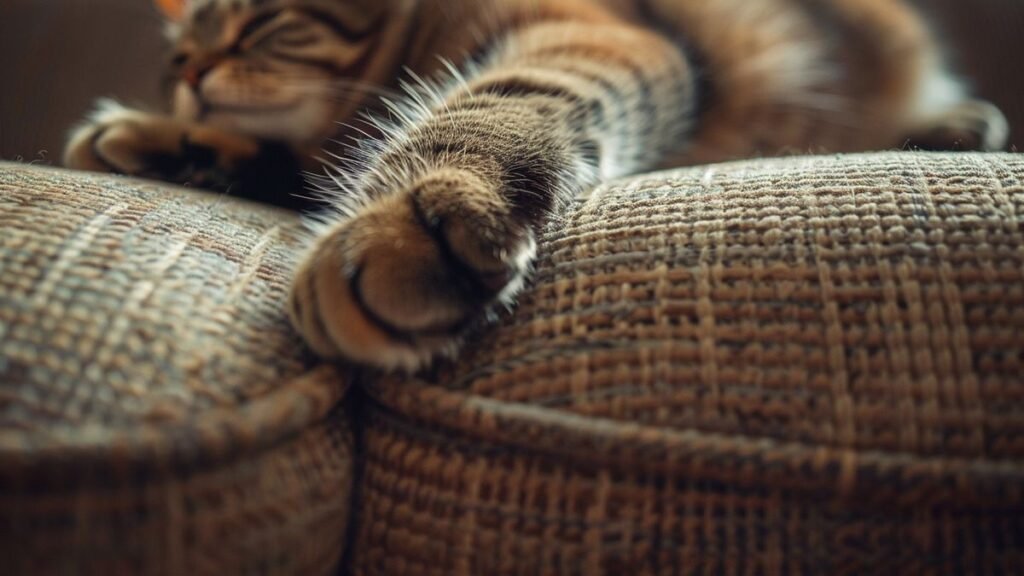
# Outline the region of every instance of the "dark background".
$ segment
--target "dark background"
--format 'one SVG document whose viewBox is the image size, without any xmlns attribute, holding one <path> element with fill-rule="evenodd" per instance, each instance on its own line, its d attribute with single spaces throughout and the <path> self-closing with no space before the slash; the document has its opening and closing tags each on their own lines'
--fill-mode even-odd
<svg viewBox="0 0 1024 576">
<path fill-rule="evenodd" d="M 163 53 L 162 22 L 150 0 L 0 0 L 0 158 L 58 163 L 64 137 L 70 126 L 81 118 L 98 96 L 114 96 L 127 103 L 155 107 L 160 105 L 158 86 Z M 960 70 L 974 80 L 978 93 L 998 104 L 1010 118 L 1014 131 L 1011 140 L 1024 148 L 1024 65 L 1018 49 L 1024 30 L 1024 0 L 918 0 L 947 33 Z"/>
</svg>

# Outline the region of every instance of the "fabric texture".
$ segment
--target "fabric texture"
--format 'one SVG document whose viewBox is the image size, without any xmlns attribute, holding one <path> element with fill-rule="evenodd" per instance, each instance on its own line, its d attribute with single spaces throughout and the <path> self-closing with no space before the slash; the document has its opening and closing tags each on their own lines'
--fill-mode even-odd
<svg viewBox="0 0 1024 576">
<path fill-rule="evenodd" d="M 339 562 L 348 535 L 350 572 L 358 575 L 449 574 L 1020 574 L 1024 566 L 1024 159 L 1013 155 L 884 154 L 751 161 L 660 173 L 612 183 L 586 195 L 543 235 L 535 278 L 515 311 L 475 337 L 459 361 L 417 378 L 363 374 L 363 392 L 336 409 L 347 389 L 345 371 L 307 358 L 283 311 L 291 260 L 303 242 L 295 216 L 233 200 L 156 184 L 10 164 L 0 167 L 0 565 L 9 574 L 326 574 Z"/>
<path fill-rule="evenodd" d="M 1024 568 L 1024 159 L 1010 155 L 887 154 L 743 162 L 656 174 L 606 185 L 586 197 L 545 236 L 534 284 L 502 327 L 484 332 L 457 364 L 420 379 L 381 377 L 369 381 L 353 568 L 356 574 L 1018 574 Z"/>
<path fill-rule="evenodd" d="M 346 414 L 336 408 L 346 391 L 346 380 L 335 368 L 312 363 L 287 322 L 283 308 L 293 256 L 303 244 L 303 229 L 294 215 L 226 198 L 120 178 L 5 164 L 0 167 L 0 565 L 7 574 L 330 574 L 339 561 L 345 540 L 352 479 L 352 437 Z"/>
</svg>

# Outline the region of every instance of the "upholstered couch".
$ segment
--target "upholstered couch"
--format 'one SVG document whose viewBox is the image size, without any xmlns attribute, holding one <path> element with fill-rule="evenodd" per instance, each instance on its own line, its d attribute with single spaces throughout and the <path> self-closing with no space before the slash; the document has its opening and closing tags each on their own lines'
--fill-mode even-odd
<svg viewBox="0 0 1024 576">
<path fill-rule="evenodd" d="M 578 200 L 564 221 L 545 233 L 537 274 L 516 311 L 476 337 L 460 361 L 415 379 L 387 376 L 316 361 L 288 326 L 282 306 L 301 230 L 296 215 L 238 200 L 149 182 L 0 162 L 0 574 L 431 574 L 1024 574 L 1024 158 L 1014 155 L 882 154 L 747 162 L 666 172 L 611 183 Z M 0 158 L 46 161 L 55 157 L 63 133 L 97 94 L 154 102 L 159 23 L 143 1 L 0 1 L 0 66 L 8 83 L 0 93 Z M 1024 21 L 1024 5 L 1002 0 L 921 0 L 939 6 L 982 93 L 1006 109 L 1018 135 L 1024 134 L 1020 60 L 1008 57 Z"/>
<path fill-rule="evenodd" d="M 295 215 L 221 196 L 141 181 L 18 164 L 0 164 L 0 564 L 5 574 L 331 574 L 340 564 L 355 574 L 1021 574 L 1024 561 L 1024 156 L 886 153 L 755 161 L 666 172 L 608 184 L 577 200 L 565 220 L 545 233 L 537 274 L 517 310 L 477 337 L 459 362 L 415 378 L 382 375 L 316 361 L 287 325 L 283 304 L 301 227 Z"/>
</svg>

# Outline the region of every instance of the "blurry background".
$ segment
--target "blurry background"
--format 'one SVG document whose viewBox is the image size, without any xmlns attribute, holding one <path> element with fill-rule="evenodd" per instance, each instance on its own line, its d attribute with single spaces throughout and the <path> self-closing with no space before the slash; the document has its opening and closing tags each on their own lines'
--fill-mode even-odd
<svg viewBox="0 0 1024 576">
<path fill-rule="evenodd" d="M 127 102 L 160 106 L 159 79 L 164 56 L 163 23 L 151 0 L 0 0 L 0 94 L 0 159 L 46 160 L 58 164 L 67 130 L 88 111 L 98 96 L 114 96 Z"/>
<path fill-rule="evenodd" d="M 0 0 L 0 158 L 58 163 L 63 141 L 68 128 L 82 117 L 98 96 L 114 96 L 130 104 L 160 107 L 159 77 L 163 56 L 162 24 L 150 0 Z M 1016 52 L 1024 35 L 1024 0 L 917 0 L 947 33 L 960 70 L 974 80 L 978 93 L 998 104 L 1009 117 L 1014 129 L 1012 141 L 1024 149 L 1024 66 L 1021 54 Z"/>
</svg>

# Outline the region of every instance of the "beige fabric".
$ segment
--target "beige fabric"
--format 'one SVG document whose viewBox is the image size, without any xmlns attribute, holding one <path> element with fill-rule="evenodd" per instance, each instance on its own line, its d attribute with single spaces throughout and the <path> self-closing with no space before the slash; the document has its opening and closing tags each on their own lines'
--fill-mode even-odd
<svg viewBox="0 0 1024 576">
<path fill-rule="evenodd" d="M 536 279 L 514 314 L 477 337 L 460 362 L 418 379 L 369 376 L 356 410 L 361 444 L 351 568 L 354 574 L 900 574 L 1021 573 L 1024 562 L 1024 160 L 1012 155 L 883 154 L 747 162 L 663 173 L 615 183 L 585 197 L 544 236 Z M 0 170 L 0 563 L 7 573 L 326 574 L 343 552 L 353 451 L 347 413 L 329 411 L 345 392 L 343 375 L 306 357 L 283 317 L 288 263 L 300 240 L 294 216 L 225 199 L 126 179 L 5 165 Z"/>
<path fill-rule="evenodd" d="M 356 574 L 886 574 L 1021 573 L 1024 563 L 1024 158 L 1011 156 L 894 154 L 746 162 L 658 174 L 606 186 L 578 202 L 570 215 L 546 235 L 534 285 L 504 325 L 483 335 L 460 363 L 426 379 L 380 378 L 371 384 L 355 553 Z"/>
<path fill-rule="evenodd" d="M 324 422 L 346 391 L 345 381 L 332 367 L 312 365 L 282 312 L 292 258 L 301 245 L 302 229 L 294 215 L 215 196 L 119 178 L 0 164 L 0 564 L 5 574 L 329 574 L 339 559 L 347 521 L 352 459 L 351 435 L 345 416 Z"/>
</svg>

